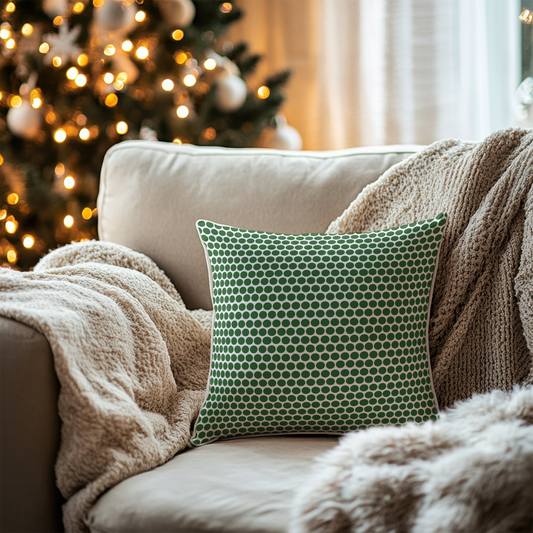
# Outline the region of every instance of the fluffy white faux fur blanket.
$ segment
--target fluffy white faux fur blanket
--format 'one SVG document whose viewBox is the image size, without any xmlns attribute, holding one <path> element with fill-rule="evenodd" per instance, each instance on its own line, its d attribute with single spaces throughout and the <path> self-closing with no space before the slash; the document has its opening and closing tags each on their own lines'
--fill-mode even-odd
<svg viewBox="0 0 533 533">
<path fill-rule="evenodd" d="M 56 465 L 57 484 L 67 502 L 62 510 L 67 533 L 87 532 L 83 517 L 100 494 L 128 477 L 161 465 L 188 445 L 191 421 L 196 417 L 204 397 L 210 358 L 210 334 L 186 307 L 170 281 L 150 258 L 121 246 L 99 241 L 69 245 L 45 256 L 32 272 L 20 273 L 0 268 L 0 314 L 31 326 L 46 336 L 52 348 L 56 370 L 61 386 L 58 407 L 62 422 L 61 443 Z"/>
<path fill-rule="evenodd" d="M 290 533 L 530 533 L 533 529 L 533 387 L 517 388 L 512 392 L 494 391 L 457 404 L 437 421 L 418 426 L 373 428 L 345 436 L 337 446 L 320 459 L 310 480 L 301 490 L 295 503 Z"/>
<path fill-rule="evenodd" d="M 449 216 L 443 239 L 431 311 L 429 342 L 433 377 L 440 406 L 450 406 L 463 399 L 437 422 L 399 428 L 377 428 L 350 435 L 318 463 L 312 478 L 298 495 L 291 532 L 296 533 L 451 533 L 506 533 L 533 532 L 533 387 L 533 253 L 533 131 L 514 128 L 497 132 L 478 144 L 451 139 L 438 142 L 387 171 L 378 181 L 368 186 L 327 231 L 333 233 L 367 232 L 421 220 L 445 211 Z M 529 387 L 509 393 L 516 382 Z"/>
</svg>

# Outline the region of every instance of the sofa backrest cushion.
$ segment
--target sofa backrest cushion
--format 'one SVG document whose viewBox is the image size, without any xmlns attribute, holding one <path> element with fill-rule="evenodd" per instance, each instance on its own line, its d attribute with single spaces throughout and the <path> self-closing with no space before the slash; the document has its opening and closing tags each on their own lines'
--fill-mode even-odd
<svg viewBox="0 0 533 533">
<path fill-rule="evenodd" d="M 198 219 L 207 219 L 223 224 L 254 230 L 292 234 L 325 232 L 329 224 L 344 211 L 366 185 L 376 180 L 385 170 L 422 148 L 418 146 L 394 146 L 323 152 L 290 152 L 261 149 L 231 149 L 215 147 L 201 147 L 149 141 L 126 141 L 111 148 L 106 155 L 103 166 L 98 200 L 99 238 L 124 245 L 149 256 L 164 270 L 176 286 L 188 308 L 212 309 L 205 255 L 194 225 Z"/>
</svg>

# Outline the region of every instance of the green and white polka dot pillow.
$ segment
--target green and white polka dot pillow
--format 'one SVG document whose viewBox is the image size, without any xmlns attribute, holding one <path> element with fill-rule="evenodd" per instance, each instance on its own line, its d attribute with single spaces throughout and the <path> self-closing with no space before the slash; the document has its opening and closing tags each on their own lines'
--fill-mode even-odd
<svg viewBox="0 0 533 533">
<path fill-rule="evenodd" d="M 208 261 L 214 312 L 210 371 L 207 394 L 191 438 L 193 445 L 202 445 L 220 439 L 259 435 L 302 433 L 341 434 L 377 425 L 393 425 L 437 419 L 438 409 L 432 382 L 428 353 L 427 330 L 433 283 L 446 215 L 440 214 L 432 219 L 370 234 L 326 235 L 322 234 L 284 235 L 244 230 L 199 219 L 197 227 Z"/>
</svg>

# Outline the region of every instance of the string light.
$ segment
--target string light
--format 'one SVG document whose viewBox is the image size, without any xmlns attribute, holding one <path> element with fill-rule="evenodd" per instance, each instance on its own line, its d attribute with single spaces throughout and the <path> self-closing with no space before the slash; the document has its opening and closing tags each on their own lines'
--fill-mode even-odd
<svg viewBox="0 0 533 533">
<path fill-rule="evenodd" d="M 55 56 L 52 61 L 53 66 L 56 67 L 60 67 L 62 63 L 62 61 L 61 57 L 57 56 Z"/>
<path fill-rule="evenodd" d="M 71 176 L 69 175 L 65 177 L 63 183 L 64 187 L 69 190 L 73 188 L 75 185 L 75 179 Z"/>
<path fill-rule="evenodd" d="M 14 3 L 12 2 L 10 2 L 6 5 L 5 10 L 10 13 L 11 13 L 15 11 L 16 7 Z"/>
<path fill-rule="evenodd" d="M 126 72 L 120 72 L 117 76 L 117 80 L 123 82 L 121 83 L 126 83 L 128 78 Z"/>
<path fill-rule="evenodd" d="M 11 33 L 9 29 L 5 27 L 0 29 L 0 38 L 4 40 L 8 39 L 10 37 Z"/>
<path fill-rule="evenodd" d="M 104 54 L 108 56 L 111 56 L 115 54 L 116 50 L 114 46 L 110 44 L 111 45 L 107 45 L 104 49 Z"/>
<path fill-rule="evenodd" d="M 11 38 L 9 39 L 8 39 L 5 45 L 7 49 L 14 49 L 16 45 L 15 39 Z"/>
<path fill-rule="evenodd" d="M 31 104 L 34 109 L 38 109 L 42 105 L 42 101 L 41 98 L 37 97 L 36 97 L 32 99 Z"/>
<path fill-rule="evenodd" d="M 188 58 L 187 54 L 183 52 L 181 52 L 176 56 L 175 60 L 178 64 L 182 64 L 186 62 Z"/>
<path fill-rule="evenodd" d="M 209 58 L 204 63 L 204 68 L 207 70 L 213 70 L 217 65 L 215 59 Z"/>
<path fill-rule="evenodd" d="M 56 175 L 61 176 L 63 175 L 65 171 L 65 167 L 63 163 L 58 163 L 55 168 L 54 170 L 55 170 Z"/>
<path fill-rule="evenodd" d="M 117 79 L 113 85 L 115 89 L 115 90 L 119 91 L 123 89 L 124 87 L 124 83 L 122 81 L 118 80 Z"/>
<path fill-rule="evenodd" d="M 112 93 L 111 93 L 106 96 L 105 101 L 106 106 L 110 107 L 114 107 L 116 106 L 118 102 L 118 98 L 116 94 Z"/>
<path fill-rule="evenodd" d="M 181 145 L 182 143 L 181 139 L 180 139 L 176 137 L 176 138 L 173 139 L 173 143 Z"/>
<path fill-rule="evenodd" d="M 22 241 L 23 242 L 23 246 L 28 249 L 33 247 L 35 240 L 33 236 L 28 234 L 25 234 Z"/>
<path fill-rule="evenodd" d="M 88 128 L 82 128 L 79 133 L 79 136 L 81 140 L 88 140 L 90 136 L 90 132 Z"/>
<path fill-rule="evenodd" d="M 78 56 L 77 61 L 78 65 L 84 67 L 82 66 L 86 66 L 88 63 L 88 57 L 87 55 L 83 53 Z"/>
<path fill-rule="evenodd" d="M 122 44 L 121 46 L 123 51 L 128 52 L 130 52 L 133 48 L 133 44 L 131 40 L 125 40 Z"/>
<path fill-rule="evenodd" d="M 10 103 L 11 107 L 15 108 L 19 108 L 22 104 L 22 99 L 21 97 L 17 95 L 13 95 L 10 100 Z"/>
<path fill-rule="evenodd" d="M 93 0 L 93 3 L 94 7 L 99 7 L 103 6 L 105 0 Z"/>
<path fill-rule="evenodd" d="M 39 52 L 43 54 L 46 54 L 49 50 L 49 44 L 45 42 L 43 42 L 39 47 Z"/>
<path fill-rule="evenodd" d="M 67 137 L 67 133 L 66 132 L 63 128 L 60 128 L 56 130 L 54 134 L 54 138 L 55 142 L 60 143 L 64 142 L 65 141 Z"/>
<path fill-rule="evenodd" d="M 220 5 L 220 11 L 225 14 L 226 14 L 232 11 L 233 6 L 232 5 L 230 2 L 225 2 Z"/>
<path fill-rule="evenodd" d="M 59 26 L 63 24 L 64 20 L 62 16 L 57 16 L 53 19 L 53 23 L 55 26 Z"/>
<path fill-rule="evenodd" d="M 7 215 L 7 211 L 6 209 L 2 209 L 1 211 L 0 209 L 0 220 L 4 220 L 5 219 Z"/>
<path fill-rule="evenodd" d="M 266 86 L 262 86 L 257 90 L 257 94 L 260 99 L 265 99 L 269 97 L 270 95 L 270 89 Z"/>
<path fill-rule="evenodd" d="M 524 9 L 520 15 L 518 19 L 527 24 L 528 24 L 532 23 L 533 19 L 533 13 L 528 9 Z"/>
<path fill-rule="evenodd" d="M 179 118 L 186 118 L 189 114 L 189 110 L 187 106 L 183 105 L 182 105 L 177 108 L 176 113 Z"/>
<path fill-rule="evenodd" d="M 66 73 L 66 77 L 71 80 L 74 80 L 77 76 L 79 72 L 77 68 L 76 67 L 72 67 L 68 69 Z"/>
<path fill-rule="evenodd" d="M 12 234 L 16 232 L 18 227 L 18 224 L 16 220 L 12 216 L 7 219 L 7 220 L 5 224 L 5 228 L 6 232 Z"/>
<path fill-rule="evenodd" d="M 85 207 L 82 211 L 82 218 L 86 220 L 90 220 L 92 216 L 92 211 L 89 207 Z"/>
<path fill-rule="evenodd" d="M 118 134 L 122 135 L 126 134 L 128 130 L 128 126 L 126 122 L 122 121 L 121 121 L 116 124 L 116 130 Z"/>
<path fill-rule="evenodd" d="M 16 252 L 14 249 L 10 249 L 7 253 L 6 256 L 9 263 L 14 263 L 17 261 L 18 257 Z"/>
<path fill-rule="evenodd" d="M 25 37 L 29 36 L 33 33 L 33 29 L 34 29 L 32 25 L 28 23 L 27 23 L 25 24 L 24 24 L 21 30 L 21 32 Z"/>
<path fill-rule="evenodd" d="M 214 128 L 210 127 L 203 131 L 203 137 L 208 140 L 212 140 L 216 138 L 216 131 Z"/>
<path fill-rule="evenodd" d="M 86 76 L 82 74 L 78 74 L 75 79 L 74 81 L 75 83 L 78 87 L 82 87 L 86 85 L 87 81 L 87 77 Z"/>
<path fill-rule="evenodd" d="M 172 32 L 172 38 L 176 41 L 182 40 L 184 36 L 184 32 L 180 29 L 177 29 Z"/>
<path fill-rule="evenodd" d="M 82 2 L 77 2 L 73 7 L 73 12 L 77 14 L 81 13 L 83 12 L 85 8 L 85 4 Z"/>
<path fill-rule="evenodd" d="M 45 119 L 48 124 L 52 124 L 55 122 L 56 118 L 56 116 L 54 112 L 52 111 L 48 111 L 45 117 Z"/>
<path fill-rule="evenodd" d="M 191 87 L 195 85 L 196 81 L 196 77 L 194 75 L 190 74 L 189 74 L 185 76 L 183 81 L 184 83 L 187 87 Z"/>
<path fill-rule="evenodd" d="M 4 159 L 2 155 L 0 155 L 0 165 L 1 167 L 4 161 Z"/>
<path fill-rule="evenodd" d="M 108 72 L 103 76 L 103 79 L 106 84 L 110 84 L 113 83 L 114 79 L 114 75 L 112 73 Z"/>
<path fill-rule="evenodd" d="M 70 228 L 73 226 L 74 222 L 74 220 L 72 216 L 70 215 L 68 215 L 64 217 L 63 224 L 66 226 L 64 227 Z"/>
<path fill-rule="evenodd" d="M 136 53 L 135 52 L 136 57 L 142 60 L 146 59 L 148 57 L 149 53 L 148 48 L 145 46 L 139 46 L 141 47 L 137 48 Z"/>
<path fill-rule="evenodd" d="M 143 22 L 146 18 L 146 14 L 144 11 L 140 10 L 135 15 L 135 20 L 140 23 L 141 22 Z"/>
<path fill-rule="evenodd" d="M 7 200 L 8 204 L 12 205 L 16 205 L 19 201 L 19 197 L 18 194 L 14 193 L 10 193 L 7 197 Z"/>
<path fill-rule="evenodd" d="M 162 86 L 163 90 L 167 91 L 171 91 L 174 87 L 174 83 L 173 81 L 169 79 L 165 79 L 164 81 L 163 79 Z"/>
</svg>

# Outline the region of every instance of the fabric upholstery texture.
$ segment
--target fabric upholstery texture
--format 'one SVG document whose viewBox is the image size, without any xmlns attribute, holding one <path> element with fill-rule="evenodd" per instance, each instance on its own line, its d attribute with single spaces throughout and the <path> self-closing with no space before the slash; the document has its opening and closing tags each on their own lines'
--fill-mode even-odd
<svg viewBox="0 0 533 533">
<path fill-rule="evenodd" d="M 449 406 L 476 393 L 487 392 L 495 389 L 510 390 L 515 383 L 533 384 L 533 131 L 521 129 L 497 131 L 482 142 L 472 143 L 455 139 L 440 141 L 389 170 L 376 182 L 370 185 L 328 229 L 328 233 L 368 232 L 421 220 L 442 212 L 448 213 L 448 224 L 443 239 L 433 299 L 429 336 L 431 363 L 435 388 L 440 407 Z"/>
<path fill-rule="evenodd" d="M 150 258 L 119 245 L 94 241 L 69 245 L 51 252 L 30 272 L 21 273 L 0 268 L 0 315 L 26 324 L 45 335 L 53 352 L 55 369 L 60 383 L 58 410 L 62 421 L 60 446 L 56 464 L 57 485 L 67 502 L 63 508 L 63 522 L 68 533 L 87 531 L 82 518 L 101 493 L 126 478 L 164 463 L 187 446 L 192 421 L 196 416 L 203 400 L 209 365 L 209 332 L 189 314 L 174 287 Z"/>
<path fill-rule="evenodd" d="M 31 327 L 11 319 L 0 317 L 0 436 L 1 440 L 0 455 L 0 532 L 23 533 L 37 531 L 44 533 L 56 533 L 62 530 L 61 505 L 64 501 L 55 485 L 54 465 L 59 447 L 60 420 L 57 411 L 59 384 L 55 371 L 52 353 L 46 338 Z"/>
<path fill-rule="evenodd" d="M 368 183 L 375 181 L 386 169 L 422 148 L 415 146 L 364 148 L 327 152 L 289 152 L 253 149 L 229 149 L 144 141 L 128 141 L 116 145 L 108 151 L 103 165 L 98 203 L 100 239 L 121 244 L 147 255 L 169 276 L 189 309 L 211 309 L 207 269 L 202 248 L 193 224 L 201 218 L 248 229 L 284 233 L 323 233 L 333 219 L 339 215 Z"/>
<path fill-rule="evenodd" d="M 160 467 L 125 480 L 103 495 L 89 512 L 86 521 L 92 533 L 286 533 L 294 495 L 298 487 L 305 483 L 310 474 L 313 458 L 336 446 L 338 439 L 332 436 L 286 437 L 271 436 L 219 442 L 187 450 Z"/>
<path fill-rule="evenodd" d="M 435 218 L 369 234 L 331 235 L 307 234 L 295 236 L 251 231 L 200 220 L 196 224 L 209 264 L 215 319 L 212 335 L 210 372 L 207 395 L 190 442 L 199 445 L 221 438 L 269 434 L 306 433 L 344 433 L 376 425 L 402 424 L 411 421 L 419 423 L 439 415 L 432 384 L 427 345 L 427 329 L 435 269 L 446 216 L 442 213 Z"/>
</svg>

